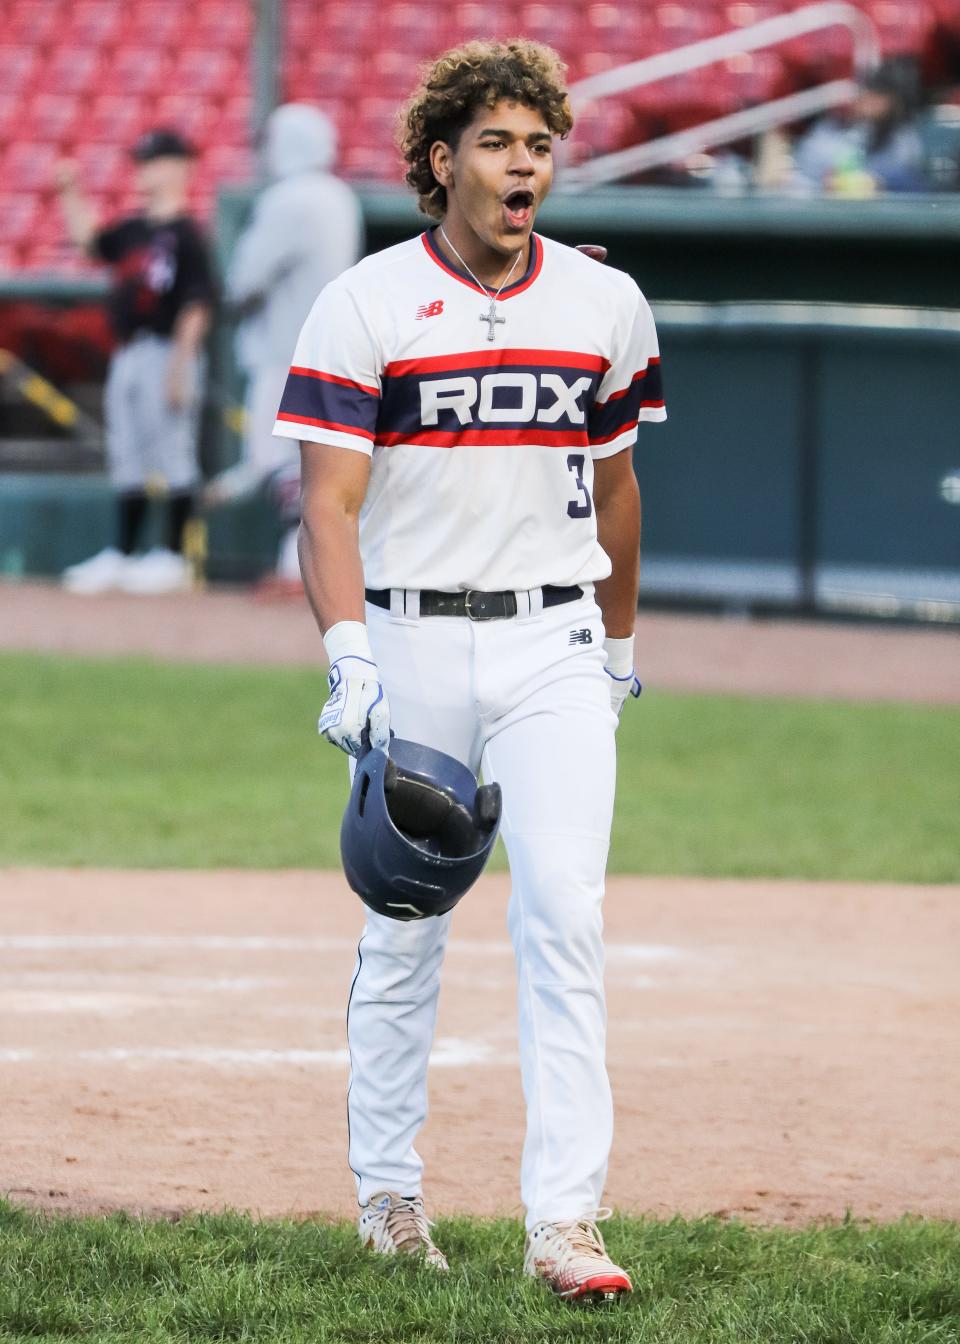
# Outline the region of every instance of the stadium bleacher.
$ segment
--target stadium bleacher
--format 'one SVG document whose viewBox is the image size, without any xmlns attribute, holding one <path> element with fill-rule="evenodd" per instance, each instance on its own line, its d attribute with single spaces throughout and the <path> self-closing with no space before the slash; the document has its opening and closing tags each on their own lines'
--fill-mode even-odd
<svg viewBox="0 0 960 1344">
<path fill-rule="evenodd" d="M 201 153 L 193 207 L 209 213 L 220 184 L 247 179 L 252 165 L 249 131 L 252 5 L 224 0 L 10 0 L 0 10 L 0 268 L 79 270 L 86 264 L 66 247 L 53 196 L 53 167 L 62 156 L 80 159 L 85 186 L 105 216 L 136 204 L 127 147 L 145 125 L 170 124 L 192 137 Z M 518 31 L 556 46 L 575 80 L 620 63 L 756 22 L 800 5 L 769 0 L 670 0 L 645 6 L 558 0 L 520 5 L 465 3 L 437 6 L 398 0 L 287 0 L 282 79 L 283 98 L 312 101 L 331 113 L 341 133 L 340 171 L 353 178 L 398 181 L 398 158 L 391 142 L 398 101 L 411 89 L 419 63 L 440 48 L 470 36 L 508 36 Z M 850 39 L 841 29 L 829 29 L 769 51 L 743 55 L 709 68 L 677 76 L 585 114 L 573 143 L 577 157 L 605 151 L 815 83 L 850 69 Z M 914 54 L 932 79 L 945 78 L 945 52 L 960 50 L 960 0 L 863 0 L 887 55 Z"/>
</svg>

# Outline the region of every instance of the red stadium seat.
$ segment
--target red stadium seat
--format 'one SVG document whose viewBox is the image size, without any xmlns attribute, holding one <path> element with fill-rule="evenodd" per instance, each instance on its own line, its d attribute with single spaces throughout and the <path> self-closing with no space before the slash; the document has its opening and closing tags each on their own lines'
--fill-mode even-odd
<svg viewBox="0 0 960 1344">
<path fill-rule="evenodd" d="M 182 93 L 170 93 L 162 96 L 151 104 L 151 122 L 157 125 L 175 128 L 197 147 L 203 147 L 220 141 L 217 132 L 219 113 L 214 101 Z"/>
<path fill-rule="evenodd" d="M 33 193 L 0 195 L 0 238 L 7 242 L 18 244 L 30 238 L 38 215 L 39 203 L 37 195 Z"/>
<path fill-rule="evenodd" d="M 772 0 L 730 0 L 720 11 L 721 22 L 720 26 L 722 30 L 750 27 L 757 23 L 782 14 L 787 7 Z"/>
<path fill-rule="evenodd" d="M 368 97 L 359 100 L 355 107 L 354 115 L 345 128 L 345 140 L 348 147 L 365 146 L 383 152 L 392 150 L 398 119 L 398 104 L 394 98 Z"/>
<path fill-rule="evenodd" d="M 38 65 L 38 55 L 31 47 L 0 45 L 0 89 L 6 95 L 15 95 L 24 92 L 33 78 Z"/>
<path fill-rule="evenodd" d="M 229 53 L 212 49 L 191 48 L 176 53 L 171 74 L 172 86 L 179 92 L 211 96 L 224 97 L 233 90 L 241 68 L 246 76 L 246 67 L 238 67 L 237 59 Z"/>
<path fill-rule="evenodd" d="M 250 181 L 253 174 L 253 154 L 248 148 L 228 145 L 214 145 L 205 150 L 202 156 L 200 168 L 197 174 L 198 185 L 201 189 L 204 183 L 209 190 L 223 183 L 237 184 Z"/>
<path fill-rule="evenodd" d="M 406 53 L 389 50 L 375 50 L 365 63 L 370 87 L 375 88 L 382 97 L 400 100 L 412 92 L 418 81 L 417 62 Z"/>
<path fill-rule="evenodd" d="M 184 29 L 184 34 L 188 33 L 191 44 L 236 52 L 247 49 L 251 41 L 253 26 L 252 20 L 253 6 L 248 4 L 239 4 L 234 0 L 201 0 L 200 4 L 187 10 L 188 19 Z"/>
<path fill-rule="evenodd" d="M 69 142 L 81 116 L 82 102 L 71 95 L 40 92 L 30 100 L 26 113 L 26 120 L 32 134 L 39 140 L 54 143 L 64 143 Z"/>
<path fill-rule="evenodd" d="M 478 38 L 502 40 L 519 34 L 518 14 L 515 7 L 504 3 L 478 3 L 474 0 L 454 4 L 447 12 L 450 42 L 461 42 Z"/>
<path fill-rule="evenodd" d="M 419 57 L 435 54 L 444 44 L 443 32 L 438 32 L 437 12 L 430 6 L 407 3 L 395 3 L 384 6 L 378 15 L 376 30 L 376 44 L 380 49 L 413 54 Z"/>
<path fill-rule="evenodd" d="M 3 40 L 16 44 L 23 44 L 37 49 L 57 38 L 62 12 L 47 0 L 19 0 L 19 2 L 4 6 L 2 22 Z"/>
<path fill-rule="evenodd" d="M 126 183 L 133 180 L 134 170 L 126 145 L 84 143 L 77 146 L 74 155 L 79 167 L 81 183 L 84 189 L 90 193 L 100 195 L 104 193 L 121 191 Z"/>
<path fill-rule="evenodd" d="M 149 45 L 159 48 L 169 44 L 176 44 L 185 24 L 185 17 L 192 7 L 191 0 L 139 0 L 127 11 L 124 42 L 130 45 Z"/>
<path fill-rule="evenodd" d="M 13 93 L 9 93 L 0 89 L 0 143 L 5 142 L 8 138 L 12 138 L 15 132 L 21 129 L 24 103 L 23 98 Z"/>
<path fill-rule="evenodd" d="M 721 66 L 729 90 L 730 110 L 735 110 L 764 103 L 787 93 L 790 87 L 790 81 L 783 63 L 773 49 L 738 54 L 724 61 Z"/>
<path fill-rule="evenodd" d="M 713 11 L 703 6 L 670 2 L 656 5 L 651 16 L 652 20 L 644 41 L 649 44 L 648 53 L 673 50 L 703 39 L 730 25 L 720 20 Z"/>
<path fill-rule="evenodd" d="M 140 95 L 147 98 L 157 96 L 177 86 L 172 74 L 170 61 L 165 52 L 158 48 L 123 44 L 115 49 L 99 80 L 98 92 L 134 95 Z"/>
<path fill-rule="evenodd" d="M 319 46 L 307 54 L 306 58 L 290 76 L 298 99 L 335 98 L 353 94 L 355 90 L 363 85 L 365 73 L 364 64 L 361 58 L 350 52 L 337 52 Z"/>
<path fill-rule="evenodd" d="M 101 53 L 94 47 L 58 47 L 54 49 L 39 75 L 34 87 L 39 91 L 62 94 L 90 94 L 97 90 L 101 74 L 102 62 Z"/>
<path fill-rule="evenodd" d="M 123 16 L 122 8 L 109 0 L 85 0 L 85 2 L 76 4 L 70 9 L 66 24 L 57 34 L 58 45 L 66 47 L 101 47 L 113 40 L 121 29 Z"/>
<path fill-rule="evenodd" d="M 403 173 L 403 166 L 398 153 L 392 150 L 379 149 L 369 146 L 356 145 L 346 150 L 342 158 L 340 170 L 346 177 L 363 180 L 367 179 L 396 182 L 402 181 Z"/>
<path fill-rule="evenodd" d="M 615 54 L 606 49 L 588 49 L 578 54 L 571 64 L 571 81 L 589 78 L 620 65 L 633 58 Z"/>
<path fill-rule="evenodd" d="M 518 29 L 525 36 L 552 46 L 564 55 L 577 45 L 582 35 L 582 17 L 578 10 L 559 6 L 555 3 L 534 3 L 524 5 L 520 11 Z"/>
<path fill-rule="evenodd" d="M 11 274 L 23 269 L 22 258 L 22 251 L 19 245 L 0 238 L 0 273 Z"/>
<path fill-rule="evenodd" d="M 324 6 L 322 11 L 312 6 L 309 12 L 313 26 L 309 30 L 309 34 L 299 38 L 299 51 L 303 56 L 305 47 L 319 47 L 336 52 L 348 51 L 357 54 L 367 52 L 377 40 L 378 6 L 368 0 L 360 0 L 355 5 L 346 0 L 337 0 Z M 306 20 L 298 20 L 299 24 L 306 26 Z"/>
<path fill-rule="evenodd" d="M 55 166 L 61 156 L 56 145 L 20 140 L 9 145 L 0 161 L 0 178 L 7 193 L 52 193 L 54 186 L 54 174 Z"/>
<path fill-rule="evenodd" d="M 846 28 L 834 26 L 787 41 L 778 48 L 782 58 L 792 71 L 796 84 L 801 87 L 820 83 L 829 79 L 849 77 L 853 69 L 853 42 L 851 33 Z"/>
<path fill-rule="evenodd" d="M 582 30 L 579 45 L 583 51 L 604 52 L 616 57 L 612 64 L 621 64 L 648 54 L 651 49 L 649 21 L 644 22 L 638 12 L 608 3 L 596 3 L 588 6 L 582 19 Z"/>
<path fill-rule="evenodd" d="M 83 124 L 83 140 L 89 142 L 131 145 L 147 122 L 146 109 L 149 105 L 136 95 L 107 93 L 98 95 L 92 100 Z"/>
<path fill-rule="evenodd" d="M 577 112 L 574 128 L 566 148 L 560 151 L 562 160 L 577 164 L 585 159 L 605 154 L 637 143 L 644 137 L 632 108 L 620 99 L 612 97 L 584 104 Z"/>
<path fill-rule="evenodd" d="M 928 39 L 936 24 L 936 16 L 932 6 L 923 0 L 866 0 L 865 6 L 878 31 L 882 50 L 885 57 L 900 55 L 921 55 Z"/>
</svg>

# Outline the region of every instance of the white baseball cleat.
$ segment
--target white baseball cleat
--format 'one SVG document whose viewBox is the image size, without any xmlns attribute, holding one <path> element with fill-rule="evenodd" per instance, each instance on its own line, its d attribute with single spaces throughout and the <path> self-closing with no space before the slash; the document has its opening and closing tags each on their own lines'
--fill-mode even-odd
<svg viewBox="0 0 960 1344">
<path fill-rule="evenodd" d="M 149 595 L 183 591 L 189 589 L 191 580 L 190 567 L 182 555 L 164 548 L 155 547 L 144 555 L 128 563 L 121 577 L 120 586 L 127 593 Z"/>
<path fill-rule="evenodd" d="M 432 1225 L 425 1215 L 422 1197 L 407 1198 L 392 1192 L 382 1192 L 373 1196 L 370 1202 L 361 1212 L 358 1225 L 361 1242 L 382 1255 L 404 1254 L 421 1257 L 425 1263 L 440 1271 L 447 1271 L 449 1267 L 445 1256 L 433 1243 L 430 1231 Z"/>
<path fill-rule="evenodd" d="M 579 1220 L 554 1223 L 540 1222 L 528 1233 L 524 1261 L 524 1273 L 540 1279 L 560 1296 L 568 1300 L 591 1299 L 596 1302 L 615 1301 L 633 1289 L 627 1273 L 609 1259 L 596 1223 L 612 1216 L 610 1209 L 600 1209 L 594 1214 Z"/>
<path fill-rule="evenodd" d="M 62 586 L 70 592 L 89 595 L 98 594 L 118 588 L 131 560 L 115 547 L 107 547 L 89 559 L 66 568 L 61 577 Z"/>
</svg>

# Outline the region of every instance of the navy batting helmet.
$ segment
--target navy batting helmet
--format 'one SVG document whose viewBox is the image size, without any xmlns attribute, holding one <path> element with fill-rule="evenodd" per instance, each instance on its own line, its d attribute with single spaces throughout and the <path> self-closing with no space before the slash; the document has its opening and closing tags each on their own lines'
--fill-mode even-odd
<svg viewBox="0 0 960 1344">
<path fill-rule="evenodd" d="M 383 915 L 405 921 L 444 914 L 452 908 L 481 874 L 497 836 L 501 812 L 501 792 L 498 784 L 479 786 L 468 767 L 447 754 L 410 741 L 392 738 L 388 755 L 381 750 L 367 748 L 358 758 L 352 789 L 341 827 L 341 854 L 347 881 L 367 906 Z"/>
</svg>

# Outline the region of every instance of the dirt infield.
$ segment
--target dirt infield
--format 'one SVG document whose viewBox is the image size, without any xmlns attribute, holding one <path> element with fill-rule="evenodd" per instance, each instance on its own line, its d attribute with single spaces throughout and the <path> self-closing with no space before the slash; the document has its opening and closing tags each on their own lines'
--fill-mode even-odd
<svg viewBox="0 0 960 1344">
<path fill-rule="evenodd" d="M 688 691 L 905 701 L 950 704 L 960 703 L 960 643 L 955 630 L 891 628 L 794 621 L 761 621 L 643 612 L 637 620 L 637 665 L 648 687 Z M 224 589 L 144 599 L 118 594 L 92 598 L 67 594 L 52 583 L 0 583 L 0 649 L 91 655 L 137 654 L 171 660 L 276 664 L 321 664 L 323 653 L 316 627 L 303 601 L 256 603 L 246 591 Z"/>
<path fill-rule="evenodd" d="M 3 919 L 0 929 L 0 1188 L 16 1201 L 60 1210 L 246 1208 L 266 1214 L 353 1213 L 353 1185 L 345 1164 L 345 1000 L 362 913 L 339 876 L 304 873 L 193 873 L 8 870 L 0 873 Z M 960 1023 L 960 888 L 615 878 L 610 881 L 607 908 L 610 1062 L 617 1104 L 617 1131 L 607 1197 L 624 1211 L 738 1214 L 763 1223 L 913 1213 L 960 1218 L 960 1084 L 955 1055 Z M 489 875 L 458 909 L 446 971 L 432 1075 L 432 1113 L 422 1142 L 431 1206 L 440 1212 L 517 1213 L 522 1114 L 517 1065 L 512 956 L 503 933 L 507 879 Z"/>
</svg>

